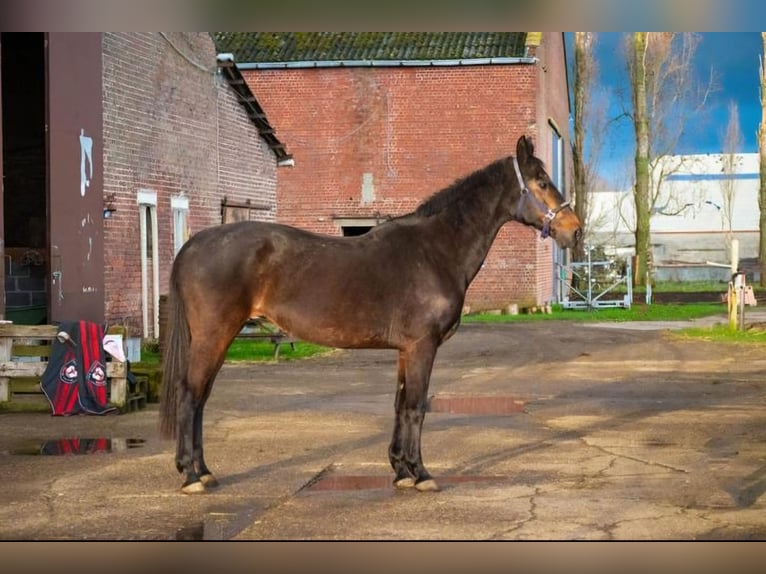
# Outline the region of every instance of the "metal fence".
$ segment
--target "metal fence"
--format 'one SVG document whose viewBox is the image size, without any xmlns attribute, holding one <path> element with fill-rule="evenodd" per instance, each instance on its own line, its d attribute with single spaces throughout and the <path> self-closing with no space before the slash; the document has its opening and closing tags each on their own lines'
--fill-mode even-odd
<svg viewBox="0 0 766 574">
<path fill-rule="evenodd" d="M 559 282 L 560 304 L 567 309 L 592 309 L 616 307 L 630 308 L 633 296 L 632 289 L 632 269 L 630 259 L 623 259 L 615 257 L 607 257 L 600 253 L 594 253 L 594 249 L 586 249 L 587 259 L 582 262 L 573 262 L 565 265 L 559 264 Z"/>
</svg>

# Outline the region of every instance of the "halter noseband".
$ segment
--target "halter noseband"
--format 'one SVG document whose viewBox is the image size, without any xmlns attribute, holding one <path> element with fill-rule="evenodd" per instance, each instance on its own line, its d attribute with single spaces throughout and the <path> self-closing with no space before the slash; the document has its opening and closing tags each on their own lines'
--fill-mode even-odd
<svg viewBox="0 0 766 574">
<path fill-rule="evenodd" d="M 521 197 L 516 209 L 520 212 L 523 206 L 525 200 L 528 196 L 540 211 L 546 211 L 543 221 L 543 225 L 541 231 L 541 238 L 546 239 L 550 234 L 550 225 L 559 212 L 570 205 L 569 201 L 564 202 L 555 208 L 549 208 L 532 193 L 531 193 L 525 183 L 516 158 L 514 156 L 513 161 L 514 167 L 521 190 Z"/>
</svg>

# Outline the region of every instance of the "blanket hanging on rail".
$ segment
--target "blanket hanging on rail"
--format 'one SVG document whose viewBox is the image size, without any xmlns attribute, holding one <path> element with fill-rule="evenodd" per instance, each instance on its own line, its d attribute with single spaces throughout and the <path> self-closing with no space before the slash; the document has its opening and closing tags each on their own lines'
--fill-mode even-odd
<svg viewBox="0 0 766 574">
<path fill-rule="evenodd" d="M 59 332 L 53 343 L 48 364 L 40 382 L 41 388 L 51 404 L 53 416 L 63 416 L 81 413 L 102 415 L 118 410 L 108 402 L 105 354 L 103 347 L 104 329 L 102 325 L 87 321 L 66 321 L 59 324 Z"/>
</svg>

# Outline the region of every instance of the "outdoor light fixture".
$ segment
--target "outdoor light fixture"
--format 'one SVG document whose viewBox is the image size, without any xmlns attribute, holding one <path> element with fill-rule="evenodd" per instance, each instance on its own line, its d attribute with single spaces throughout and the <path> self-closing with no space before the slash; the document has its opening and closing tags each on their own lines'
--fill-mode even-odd
<svg viewBox="0 0 766 574">
<path fill-rule="evenodd" d="M 115 194 L 113 193 L 105 197 L 105 205 L 103 211 L 103 216 L 105 220 L 111 217 L 113 213 L 117 210 L 114 204 L 115 198 Z"/>
</svg>

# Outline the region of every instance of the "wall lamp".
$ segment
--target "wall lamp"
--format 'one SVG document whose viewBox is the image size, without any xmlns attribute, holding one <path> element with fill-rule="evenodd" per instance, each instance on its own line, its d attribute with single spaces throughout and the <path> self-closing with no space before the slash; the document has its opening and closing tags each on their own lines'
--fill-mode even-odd
<svg viewBox="0 0 766 574">
<path fill-rule="evenodd" d="M 111 193 L 104 198 L 105 202 L 103 210 L 103 215 L 104 219 L 110 218 L 117 210 L 114 204 L 116 199 L 116 193 Z"/>
</svg>

